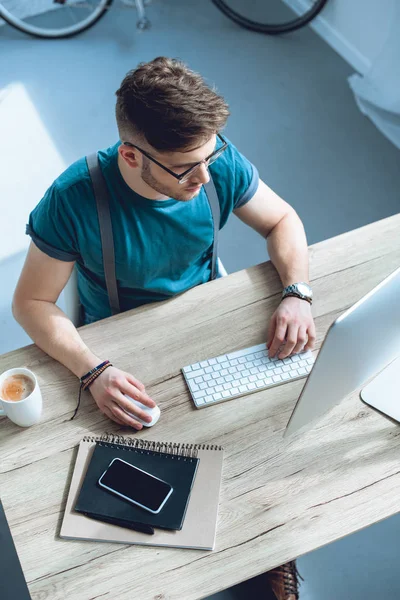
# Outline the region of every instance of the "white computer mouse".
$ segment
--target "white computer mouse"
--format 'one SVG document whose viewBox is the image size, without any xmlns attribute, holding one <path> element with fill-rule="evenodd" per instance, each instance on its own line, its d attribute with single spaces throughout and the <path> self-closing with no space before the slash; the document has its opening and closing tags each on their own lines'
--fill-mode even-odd
<svg viewBox="0 0 400 600">
<path fill-rule="evenodd" d="M 148 414 L 152 417 L 152 422 L 146 422 L 136 416 L 132 413 L 127 412 L 131 416 L 145 427 L 150 427 L 156 424 L 159 419 L 160 415 L 160 408 L 156 405 L 153 409 L 141 403 L 137 400 L 133 399 L 125 394 L 125 397 L 131 402 L 139 408 Z"/>
</svg>

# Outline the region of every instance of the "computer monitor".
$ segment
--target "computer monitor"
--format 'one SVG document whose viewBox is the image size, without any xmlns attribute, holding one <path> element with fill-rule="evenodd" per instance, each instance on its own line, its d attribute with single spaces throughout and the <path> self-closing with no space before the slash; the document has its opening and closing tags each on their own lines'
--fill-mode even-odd
<svg viewBox="0 0 400 600">
<path fill-rule="evenodd" d="M 400 353 L 400 267 L 344 313 L 330 326 L 320 351 L 291 416 L 284 435 L 289 435 L 309 425 L 394 360 Z M 400 383 L 400 374 L 390 372 L 379 374 L 382 379 L 382 391 L 390 389 L 389 375 Z M 374 400 L 370 404 L 386 413 L 384 398 L 381 405 L 376 391 L 379 387 L 378 377 L 374 382 Z"/>
</svg>

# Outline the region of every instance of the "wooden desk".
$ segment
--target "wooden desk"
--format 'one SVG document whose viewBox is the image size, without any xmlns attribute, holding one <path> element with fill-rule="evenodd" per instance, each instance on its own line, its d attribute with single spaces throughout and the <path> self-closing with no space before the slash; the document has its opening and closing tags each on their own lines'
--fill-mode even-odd
<svg viewBox="0 0 400 600">
<path fill-rule="evenodd" d="M 396 513 L 400 505 L 400 428 L 362 403 L 356 392 L 307 433 L 283 441 L 282 433 L 304 382 L 294 382 L 201 410 L 194 409 L 179 369 L 184 365 L 232 350 L 265 341 L 269 318 L 279 301 L 281 288 L 277 274 L 269 262 L 197 288 L 167 302 L 138 309 L 81 329 L 82 337 L 95 352 L 140 378 L 162 409 L 161 419 L 154 428 L 137 434 L 145 439 L 184 442 L 213 442 L 226 447 L 216 546 L 213 552 L 142 547 L 60 540 L 58 536 L 78 443 L 85 434 L 121 431 L 101 414 L 89 395 L 85 395 L 77 420 L 69 421 L 75 407 L 78 387 L 76 380 L 67 370 L 33 346 L 0 357 L 0 371 L 15 366 L 28 366 L 37 374 L 44 397 L 43 422 L 29 429 L 20 429 L 4 418 L 0 424 L 1 470 L 0 491 L 33 600 L 132 600 L 189 600 L 201 598 L 249 578 Z M 319 347 L 330 322 L 400 265 L 400 214 L 310 247 L 311 277 L 316 299 L 314 305 Z"/>
</svg>

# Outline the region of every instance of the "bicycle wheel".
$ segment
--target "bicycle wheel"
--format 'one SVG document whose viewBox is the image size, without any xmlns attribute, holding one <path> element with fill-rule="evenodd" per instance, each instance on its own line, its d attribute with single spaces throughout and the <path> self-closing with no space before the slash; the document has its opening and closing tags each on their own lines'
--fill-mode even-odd
<svg viewBox="0 0 400 600">
<path fill-rule="evenodd" d="M 228 17 L 238 24 L 253 31 L 272 35 L 290 32 L 299 29 L 307 24 L 320 13 L 328 0 L 262 0 L 250 2 L 247 0 L 212 0 L 215 6 Z"/>
<path fill-rule="evenodd" d="M 89 28 L 97 22 L 106 12 L 114 0 L 0 0 L 0 15 L 7 23 L 21 31 L 40 38 L 63 38 L 75 35 Z"/>
</svg>

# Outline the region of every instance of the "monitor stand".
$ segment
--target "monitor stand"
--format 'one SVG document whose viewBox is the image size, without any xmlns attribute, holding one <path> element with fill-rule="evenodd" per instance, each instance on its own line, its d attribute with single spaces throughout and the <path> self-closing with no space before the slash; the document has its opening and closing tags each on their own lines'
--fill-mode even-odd
<svg viewBox="0 0 400 600">
<path fill-rule="evenodd" d="M 400 423 L 400 357 L 390 363 L 375 379 L 362 389 L 360 394 L 363 401 Z"/>
</svg>

